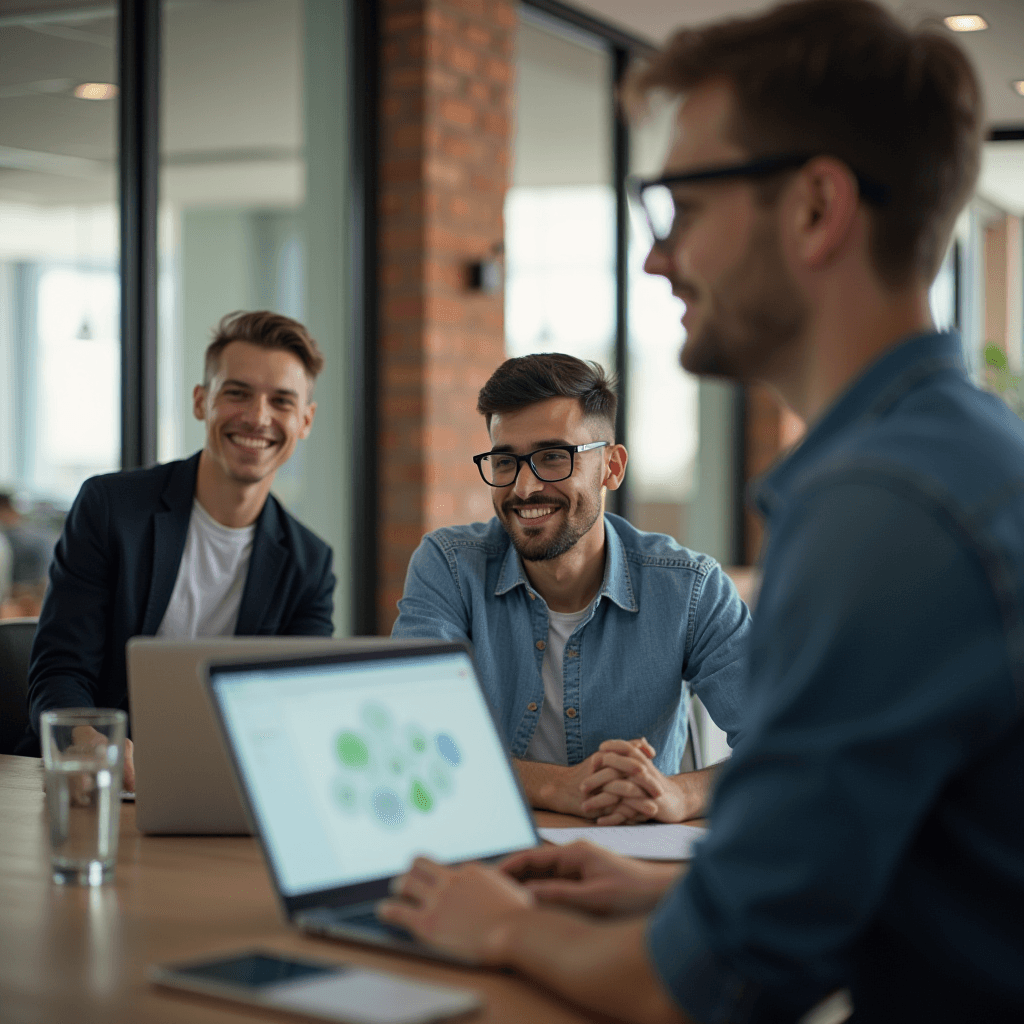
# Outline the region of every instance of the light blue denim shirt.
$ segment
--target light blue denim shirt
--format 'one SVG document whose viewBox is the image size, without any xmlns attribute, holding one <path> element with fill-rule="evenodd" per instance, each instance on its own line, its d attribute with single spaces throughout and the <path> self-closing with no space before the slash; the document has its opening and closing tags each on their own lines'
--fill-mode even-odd
<svg viewBox="0 0 1024 1024">
<path fill-rule="evenodd" d="M 605 739 L 646 737 L 656 749 L 655 765 L 665 773 L 678 773 L 686 742 L 689 692 L 697 694 L 732 745 L 737 739 L 743 707 L 744 652 L 751 619 L 729 578 L 713 558 L 687 550 L 668 536 L 639 531 L 619 516 L 605 514 L 606 556 L 603 584 L 595 601 L 566 644 L 563 660 L 566 747 L 570 766 L 588 757 Z M 470 641 L 486 693 L 516 757 L 523 757 L 536 728 L 544 698 L 542 663 L 548 635 L 548 607 L 530 583 L 501 523 L 495 517 L 488 522 L 440 529 L 426 535 L 411 559 L 392 637 Z"/>
</svg>

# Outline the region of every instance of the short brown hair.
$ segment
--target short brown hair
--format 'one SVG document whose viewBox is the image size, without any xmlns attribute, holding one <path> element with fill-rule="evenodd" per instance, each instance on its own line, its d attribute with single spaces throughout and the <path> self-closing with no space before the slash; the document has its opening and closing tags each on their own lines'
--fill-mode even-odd
<svg viewBox="0 0 1024 1024">
<path fill-rule="evenodd" d="M 477 411 L 484 415 L 489 431 L 493 414 L 517 411 L 541 401 L 558 397 L 578 399 L 585 417 L 604 420 L 614 435 L 617 399 L 615 378 L 596 362 L 587 362 L 563 353 L 543 353 L 507 359 L 494 373 L 479 393 Z"/>
<path fill-rule="evenodd" d="M 882 183 L 889 193 L 886 204 L 869 206 L 872 218 L 870 253 L 877 274 L 892 287 L 908 284 L 916 274 L 930 282 L 939 268 L 955 219 L 974 188 L 979 167 L 983 120 L 981 90 L 967 56 L 951 40 L 928 28 L 910 30 L 869 0 L 797 0 L 754 17 L 732 19 L 676 33 L 659 53 L 632 75 L 625 95 L 636 99 L 657 88 L 678 94 L 712 80 L 725 78 L 734 90 L 735 112 L 732 135 L 753 156 L 807 152 L 837 157 L 858 173 Z"/>
<path fill-rule="evenodd" d="M 311 385 L 323 368 L 325 360 L 316 342 L 302 324 L 292 318 L 270 311 L 264 310 L 250 312 L 238 311 L 225 315 L 214 330 L 212 340 L 205 353 L 204 362 L 204 386 L 208 385 L 218 366 L 220 356 L 225 347 L 233 341 L 244 341 L 262 348 L 287 350 L 297 356 L 303 365 Z"/>
</svg>

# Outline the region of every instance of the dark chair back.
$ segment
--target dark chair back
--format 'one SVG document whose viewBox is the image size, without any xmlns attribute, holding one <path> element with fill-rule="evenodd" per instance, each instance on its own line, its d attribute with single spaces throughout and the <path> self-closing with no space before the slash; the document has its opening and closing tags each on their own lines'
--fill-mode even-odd
<svg viewBox="0 0 1024 1024">
<path fill-rule="evenodd" d="M 38 620 L 34 618 L 0 619 L 0 754 L 11 754 L 24 735 L 29 722 L 27 702 L 27 689 L 30 654 Z"/>
</svg>

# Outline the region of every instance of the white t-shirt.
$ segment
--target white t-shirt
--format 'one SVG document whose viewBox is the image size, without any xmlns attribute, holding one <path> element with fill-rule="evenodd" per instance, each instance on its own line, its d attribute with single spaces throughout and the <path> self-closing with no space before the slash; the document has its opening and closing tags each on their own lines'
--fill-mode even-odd
<svg viewBox="0 0 1024 1024">
<path fill-rule="evenodd" d="M 194 499 L 185 546 L 171 597 L 156 635 L 167 639 L 190 639 L 200 637 L 230 636 L 234 634 L 244 586 L 246 581 L 256 525 L 232 529 L 219 523 Z"/>
<path fill-rule="evenodd" d="M 549 610 L 549 628 L 542 666 L 542 677 L 544 688 L 544 697 L 535 731 L 524 755 L 525 760 L 564 765 L 568 764 L 564 717 L 564 687 L 563 660 L 566 643 L 576 628 L 589 612 L 589 607 L 577 612 L 562 613 Z"/>
</svg>

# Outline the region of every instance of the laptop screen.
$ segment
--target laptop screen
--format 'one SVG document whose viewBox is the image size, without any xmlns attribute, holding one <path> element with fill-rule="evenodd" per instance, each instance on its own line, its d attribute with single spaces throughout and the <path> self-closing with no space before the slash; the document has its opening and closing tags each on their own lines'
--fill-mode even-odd
<svg viewBox="0 0 1024 1024">
<path fill-rule="evenodd" d="M 445 863 L 487 857 L 536 845 L 536 834 L 467 652 L 448 648 L 442 652 L 362 657 L 351 655 L 311 664 L 288 663 L 210 668 L 211 688 L 266 851 L 284 897 L 289 897 L 401 874 L 420 853 Z"/>
</svg>

